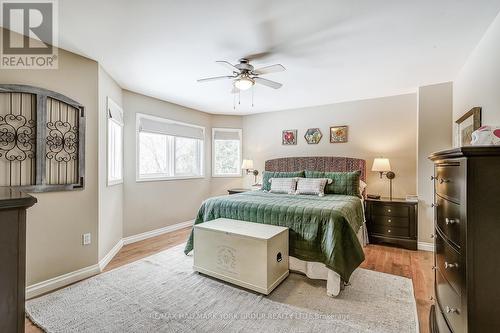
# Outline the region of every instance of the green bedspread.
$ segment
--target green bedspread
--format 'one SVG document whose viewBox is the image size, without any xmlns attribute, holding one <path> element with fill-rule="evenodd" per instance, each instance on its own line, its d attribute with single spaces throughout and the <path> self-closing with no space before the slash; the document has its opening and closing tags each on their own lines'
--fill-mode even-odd
<svg viewBox="0 0 500 333">
<path fill-rule="evenodd" d="M 251 191 L 239 194 L 210 198 L 203 202 L 195 221 L 197 224 L 220 218 L 228 218 L 245 221 L 289 227 L 289 255 L 305 261 L 323 262 L 327 267 L 338 273 L 345 281 L 349 281 L 350 275 L 361 263 L 365 259 L 362 247 L 357 238 L 356 234 L 364 222 L 364 215 L 362 203 L 358 197 L 343 195 L 326 195 L 322 197 L 307 195 L 296 195 L 276 194 L 260 191 Z M 193 231 L 184 250 L 187 255 L 193 248 Z"/>
</svg>

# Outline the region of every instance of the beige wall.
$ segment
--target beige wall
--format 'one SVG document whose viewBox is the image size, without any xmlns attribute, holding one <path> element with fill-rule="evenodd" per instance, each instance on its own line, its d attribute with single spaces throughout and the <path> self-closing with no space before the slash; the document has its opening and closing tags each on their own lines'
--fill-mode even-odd
<svg viewBox="0 0 500 333">
<path fill-rule="evenodd" d="M 98 202 L 97 198 L 98 162 L 97 156 L 98 92 L 98 66 L 96 62 L 59 49 L 59 70 L 0 70 L 0 83 L 33 85 L 58 92 L 71 98 L 84 105 L 86 109 L 86 138 L 85 145 L 86 165 L 86 172 L 85 189 L 75 191 L 32 194 L 38 199 L 38 203 L 27 211 L 27 286 L 38 282 L 92 265 L 97 263 L 98 251 L 97 235 L 98 231 Z M 82 246 L 82 234 L 88 232 L 92 233 L 92 245 Z"/>
<path fill-rule="evenodd" d="M 122 238 L 123 218 L 123 184 L 107 185 L 107 118 L 107 98 L 109 97 L 120 106 L 122 106 L 122 89 L 101 66 L 99 66 L 98 73 L 99 115 L 98 123 L 99 131 L 98 135 L 99 165 L 99 191 L 98 196 L 99 200 L 98 205 L 99 224 L 98 247 L 98 257 L 100 261 Z"/>
<path fill-rule="evenodd" d="M 433 232 L 434 210 L 431 206 L 434 200 L 433 187 L 433 183 L 429 178 L 434 174 L 433 163 L 427 158 L 431 153 L 452 147 L 452 92 L 453 86 L 451 82 L 418 88 L 419 89 L 418 98 L 418 169 L 417 173 L 419 204 L 419 226 L 418 231 L 419 241 L 432 243 L 433 241 L 429 235 Z"/>
<path fill-rule="evenodd" d="M 453 119 L 456 120 L 463 114 L 475 106 L 480 106 L 483 108 L 482 115 L 483 125 L 500 125 L 500 17 L 500 13 L 489 28 L 470 56 L 453 83 Z"/>
<path fill-rule="evenodd" d="M 245 158 L 253 159 L 259 172 L 263 170 L 265 160 L 279 157 L 294 156 L 344 156 L 362 158 L 367 160 L 368 178 L 368 193 L 378 193 L 384 196 L 389 196 L 389 182 L 386 178 L 380 179 L 379 174 L 370 171 L 374 157 L 380 156 L 389 157 L 393 171 L 397 174 L 394 180 L 394 197 L 400 197 L 416 193 L 416 168 L 417 100 L 416 93 L 396 96 L 357 101 L 314 107 L 245 116 L 243 122 L 244 152 Z M 349 125 L 349 142 L 341 144 L 330 144 L 329 139 L 329 127 L 335 125 Z M 281 131 L 285 129 L 298 129 L 298 144 L 294 146 L 281 146 Z M 303 137 L 307 128 L 319 127 L 323 133 L 323 137 L 318 145 L 308 145 Z"/>
<path fill-rule="evenodd" d="M 211 196 L 211 127 L 231 127 L 241 125 L 239 117 L 212 116 L 206 113 L 124 90 L 123 97 L 123 105 L 125 112 L 125 172 L 124 195 L 124 220 L 123 231 L 124 237 L 141 233 L 174 224 L 194 219 L 202 201 Z M 136 113 L 143 113 L 197 125 L 205 127 L 205 176 L 199 179 L 136 182 Z M 216 194 L 221 193 L 234 184 L 240 184 L 241 178 L 223 178 L 214 180 Z"/>
</svg>

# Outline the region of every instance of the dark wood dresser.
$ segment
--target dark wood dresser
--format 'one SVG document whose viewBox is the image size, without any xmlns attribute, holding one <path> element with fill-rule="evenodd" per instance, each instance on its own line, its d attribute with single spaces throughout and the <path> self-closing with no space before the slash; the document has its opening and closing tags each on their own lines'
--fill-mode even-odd
<svg viewBox="0 0 500 333">
<path fill-rule="evenodd" d="M 413 250 L 417 250 L 417 239 L 418 203 L 407 201 L 404 199 L 396 199 L 382 198 L 380 199 L 366 199 L 366 209 L 365 213 L 370 243 L 381 244 L 386 244 L 393 245 Z"/>
<path fill-rule="evenodd" d="M 0 272 L 0 332 L 24 332 L 25 320 L 25 291 L 26 241 L 26 209 L 36 203 L 36 199 L 33 197 L 15 190 L 3 187 L 0 187 L 0 263 L 1 267 Z"/>
<path fill-rule="evenodd" d="M 500 146 L 482 147 L 465 147 L 434 153 L 429 157 L 435 164 L 433 180 L 434 184 L 435 230 L 435 252 L 434 259 L 436 303 L 430 311 L 430 332 L 473 332 L 477 333 L 490 332 L 500 332 L 500 257 L 498 251 L 500 251 Z"/>
</svg>

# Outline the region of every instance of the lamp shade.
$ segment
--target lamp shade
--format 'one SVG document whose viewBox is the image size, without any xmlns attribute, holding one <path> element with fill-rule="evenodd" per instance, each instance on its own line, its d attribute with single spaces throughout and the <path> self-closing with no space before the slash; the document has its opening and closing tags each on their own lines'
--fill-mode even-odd
<svg viewBox="0 0 500 333">
<path fill-rule="evenodd" d="M 253 160 L 250 160 L 244 159 L 242 164 L 241 169 L 253 169 Z"/>
<path fill-rule="evenodd" d="M 388 158 L 375 158 L 373 163 L 372 170 L 373 171 L 380 172 L 384 172 L 391 171 L 391 168 L 390 163 Z"/>
</svg>

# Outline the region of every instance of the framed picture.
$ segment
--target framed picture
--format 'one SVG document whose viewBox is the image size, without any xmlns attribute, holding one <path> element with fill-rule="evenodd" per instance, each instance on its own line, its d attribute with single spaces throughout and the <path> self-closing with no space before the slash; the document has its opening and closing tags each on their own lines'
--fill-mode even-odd
<svg viewBox="0 0 500 333">
<path fill-rule="evenodd" d="M 330 127 L 330 143 L 344 143 L 348 142 L 348 126 L 333 126 L 335 127 Z"/>
<path fill-rule="evenodd" d="M 282 145 L 296 145 L 297 143 L 297 130 L 295 129 L 291 130 L 283 130 L 282 133 Z"/>
<path fill-rule="evenodd" d="M 306 132 L 304 136 L 305 139 L 308 144 L 318 144 L 320 141 L 322 137 L 322 134 L 319 128 L 309 128 Z"/>
<path fill-rule="evenodd" d="M 471 145 L 472 137 L 472 132 L 473 132 L 481 127 L 481 107 L 474 107 L 469 111 L 462 116 L 457 120 L 456 119 L 455 145 L 459 147 Z"/>
</svg>

